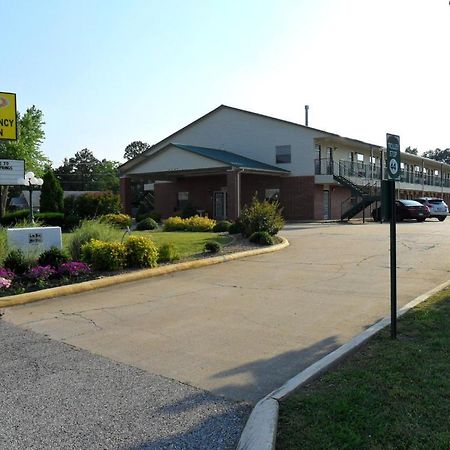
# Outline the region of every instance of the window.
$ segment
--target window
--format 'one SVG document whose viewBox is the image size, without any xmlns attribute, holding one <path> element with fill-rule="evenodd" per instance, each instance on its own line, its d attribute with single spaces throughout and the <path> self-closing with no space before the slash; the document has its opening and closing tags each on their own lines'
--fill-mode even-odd
<svg viewBox="0 0 450 450">
<path fill-rule="evenodd" d="M 182 209 L 188 205 L 189 201 L 189 192 L 178 192 L 178 199 L 177 197 L 178 203 L 178 208 L 181 209 Z"/>
<path fill-rule="evenodd" d="M 276 188 L 272 189 L 266 189 L 265 192 L 265 200 L 270 201 L 279 201 L 279 199 L 280 189 Z"/>
<path fill-rule="evenodd" d="M 364 155 L 362 154 L 357 153 L 357 158 L 358 162 L 363 162 L 364 160 Z"/>
<path fill-rule="evenodd" d="M 276 146 L 276 163 L 291 163 L 291 145 L 282 145 L 280 146 Z"/>
</svg>

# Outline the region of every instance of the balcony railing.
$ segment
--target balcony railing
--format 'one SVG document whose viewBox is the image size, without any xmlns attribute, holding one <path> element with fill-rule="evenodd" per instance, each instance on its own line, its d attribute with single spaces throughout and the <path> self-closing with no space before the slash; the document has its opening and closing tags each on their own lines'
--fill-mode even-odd
<svg viewBox="0 0 450 450">
<path fill-rule="evenodd" d="M 367 164 L 362 162 L 342 161 L 336 161 L 328 159 L 315 159 L 315 175 L 338 175 L 346 177 L 354 177 L 370 179 L 380 179 L 381 167 L 374 164 Z M 402 168 L 400 175 L 400 182 L 420 185 L 424 184 L 425 186 L 450 187 L 450 178 L 441 178 L 441 176 L 430 173 L 421 173 L 417 171 L 406 171 Z M 384 178 L 387 179 L 387 168 L 384 168 Z"/>
</svg>

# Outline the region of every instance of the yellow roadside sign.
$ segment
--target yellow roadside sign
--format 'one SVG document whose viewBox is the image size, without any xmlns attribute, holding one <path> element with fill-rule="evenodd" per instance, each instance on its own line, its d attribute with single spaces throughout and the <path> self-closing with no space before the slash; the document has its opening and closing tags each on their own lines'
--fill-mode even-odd
<svg viewBox="0 0 450 450">
<path fill-rule="evenodd" d="M 17 140 L 17 123 L 16 94 L 12 93 L 0 92 L 0 140 Z"/>
</svg>

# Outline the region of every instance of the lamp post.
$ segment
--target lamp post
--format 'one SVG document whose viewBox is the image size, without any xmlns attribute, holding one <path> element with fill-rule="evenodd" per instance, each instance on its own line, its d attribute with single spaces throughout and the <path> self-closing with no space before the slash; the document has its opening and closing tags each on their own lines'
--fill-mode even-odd
<svg viewBox="0 0 450 450">
<path fill-rule="evenodd" d="M 34 223 L 33 211 L 33 207 L 32 194 L 35 187 L 42 186 L 43 183 L 43 179 L 37 177 L 36 178 L 34 173 L 32 172 L 28 172 L 27 174 L 26 172 L 24 179 L 20 179 L 18 180 L 19 184 L 22 184 L 28 187 L 29 195 L 29 205 L 30 209 L 29 216 L 30 223 Z"/>
</svg>

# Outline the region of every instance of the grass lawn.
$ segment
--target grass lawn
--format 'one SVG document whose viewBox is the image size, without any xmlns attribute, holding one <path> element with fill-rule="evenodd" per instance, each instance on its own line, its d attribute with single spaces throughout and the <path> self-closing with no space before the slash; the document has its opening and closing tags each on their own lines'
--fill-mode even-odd
<svg viewBox="0 0 450 450">
<path fill-rule="evenodd" d="M 140 235 L 149 237 L 154 241 L 157 246 L 171 241 L 178 249 L 181 257 L 188 257 L 203 252 L 203 248 L 205 243 L 210 240 L 216 240 L 223 244 L 225 244 L 232 239 L 227 236 L 222 236 L 212 232 L 173 232 L 151 231 L 133 231 L 131 235 Z M 66 247 L 72 233 L 63 233 L 63 246 Z M 122 230 L 117 230 L 117 240 L 120 241 L 124 234 Z"/>
<path fill-rule="evenodd" d="M 389 338 L 389 329 L 384 330 L 366 344 L 363 348 L 334 370 L 302 389 L 281 403 L 277 443 L 278 449 L 450 449 L 450 290 L 445 290 L 403 316 L 398 325 L 398 338 L 395 342 Z"/>
<path fill-rule="evenodd" d="M 204 244 L 208 241 L 215 240 L 224 245 L 231 240 L 228 236 L 222 236 L 212 232 L 173 232 L 151 231 L 134 231 L 132 235 L 141 235 L 150 237 L 154 241 L 157 246 L 159 246 L 165 243 L 172 242 L 178 249 L 181 257 L 186 257 L 203 252 Z"/>
</svg>

